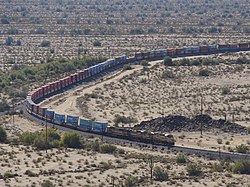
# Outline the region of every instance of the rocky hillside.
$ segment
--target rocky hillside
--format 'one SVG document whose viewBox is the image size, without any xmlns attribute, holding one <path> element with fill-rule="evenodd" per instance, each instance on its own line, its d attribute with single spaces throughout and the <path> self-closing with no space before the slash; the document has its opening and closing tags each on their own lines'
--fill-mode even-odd
<svg viewBox="0 0 250 187">
<path fill-rule="evenodd" d="M 208 131 L 214 129 L 219 129 L 225 132 L 240 133 L 245 133 L 247 132 L 246 127 L 244 127 L 238 124 L 229 122 L 222 119 L 217 120 L 213 119 L 208 115 L 199 115 L 192 118 L 191 119 L 184 116 L 182 116 L 176 115 L 178 116 L 168 115 L 170 116 L 161 117 L 148 121 L 143 121 L 139 124 L 134 127 L 136 129 L 146 129 L 152 131 L 167 131 L 165 132 L 174 131 L 200 131 L 201 126 L 201 124 L 204 131 Z"/>
</svg>

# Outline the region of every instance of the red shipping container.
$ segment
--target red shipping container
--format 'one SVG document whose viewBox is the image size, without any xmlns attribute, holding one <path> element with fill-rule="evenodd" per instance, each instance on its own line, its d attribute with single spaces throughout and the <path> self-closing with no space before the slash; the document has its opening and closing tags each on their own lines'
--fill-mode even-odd
<svg viewBox="0 0 250 187">
<path fill-rule="evenodd" d="M 248 43 L 240 43 L 239 46 L 240 49 L 247 49 L 248 47 Z"/>
<path fill-rule="evenodd" d="M 184 54 L 184 49 L 182 48 L 176 48 L 176 53 L 177 55 Z"/>
<path fill-rule="evenodd" d="M 167 51 L 168 56 L 174 56 L 176 53 L 176 49 L 174 48 L 168 48 Z"/>
</svg>

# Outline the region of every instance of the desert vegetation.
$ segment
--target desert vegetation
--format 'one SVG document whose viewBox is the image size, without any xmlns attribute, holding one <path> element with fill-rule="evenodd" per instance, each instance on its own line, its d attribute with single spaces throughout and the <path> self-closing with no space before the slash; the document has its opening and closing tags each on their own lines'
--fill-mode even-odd
<svg viewBox="0 0 250 187">
<path fill-rule="evenodd" d="M 225 185 L 239 185 L 248 187 L 249 174 L 249 160 L 244 160 L 233 162 L 225 158 L 219 161 L 212 160 L 180 154 L 172 153 L 167 150 L 147 147 L 142 147 L 135 144 L 133 146 L 126 144 L 113 144 L 91 137 L 78 137 L 82 145 L 75 149 L 69 148 L 68 142 L 76 142 L 72 145 L 79 145 L 75 139 L 79 135 L 72 133 L 64 133 L 52 129 L 48 129 L 48 149 L 47 153 L 34 142 L 45 140 L 44 134 L 44 130 L 27 133 L 22 133 L 17 137 L 20 137 L 20 141 L 14 140 L 10 131 L 6 131 L 8 135 L 7 144 L 1 144 L 0 157 L 1 164 L 0 179 L 0 185 L 15 185 L 24 186 L 31 184 L 34 186 L 62 186 L 66 185 L 89 186 L 105 186 L 109 185 L 118 186 L 135 186 L 142 185 L 149 186 L 153 185 L 162 186 L 169 186 L 173 185 L 184 186 L 202 185 L 202 186 Z M 51 142 L 60 141 L 57 147 L 51 146 Z"/>
</svg>

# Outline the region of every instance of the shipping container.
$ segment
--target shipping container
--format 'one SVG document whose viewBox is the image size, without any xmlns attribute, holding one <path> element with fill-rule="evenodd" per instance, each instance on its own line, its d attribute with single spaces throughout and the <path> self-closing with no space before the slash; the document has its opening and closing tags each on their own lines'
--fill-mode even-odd
<svg viewBox="0 0 250 187">
<path fill-rule="evenodd" d="M 45 114 L 46 108 L 40 107 L 39 106 L 38 111 L 39 116 L 44 117 L 45 117 Z"/>
<path fill-rule="evenodd" d="M 237 44 L 229 44 L 229 50 L 232 51 L 238 51 L 239 47 L 239 45 Z"/>
<path fill-rule="evenodd" d="M 149 52 L 145 52 L 141 55 L 143 55 L 143 59 L 148 59 L 150 54 Z"/>
<path fill-rule="evenodd" d="M 54 122 L 58 124 L 64 124 L 65 122 L 65 115 L 61 114 L 54 113 Z"/>
<path fill-rule="evenodd" d="M 90 120 L 85 119 L 81 118 L 80 119 L 80 126 L 79 127 L 84 130 L 89 131 L 93 130 L 92 129 L 92 123 L 94 123 Z"/>
<path fill-rule="evenodd" d="M 223 52 L 228 51 L 229 51 L 229 45 L 227 44 L 219 44 L 218 47 L 219 51 Z"/>
<path fill-rule="evenodd" d="M 246 43 L 240 43 L 239 45 L 239 49 L 243 50 L 248 49 L 248 45 L 250 44 Z"/>
<path fill-rule="evenodd" d="M 77 82 L 81 81 L 81 72 L 78 72 L 77 75 Z"/>
<path fill-rule="evenodd" d="M 26 101 L 26 108 L 29 113 L 33 112 L 32 111 L 32 104 L 34 104 L 32 100 L 30 99 L 32 98 L 27 98 Z"/>
<path fill-rule="evenodd" d="M 176 49 L 174 48 L 168 48 L 167 51 L 168 56 L 175 56 L 176 54 Z"/>
<path fill-rule="evenodd" d="M 66 124 L 76 126 L 78 126 L 78 122 L 79 118 L 80 117 L 76 116 L 67 115 L 67 117 Z"/>
<path fill-rule="evenodd" d="M 209 51 L 211 53 L 218 52 L 218 45 L 208 45 Z"/>
<path fill-rule="evenodd" d="M 160 57 L 164 57 L 168 55 L 167 50 L 165 49 L 162 49 L 158 50 L 157 54 L 159 52 L 160 53 Z"/>
<path fill-rule="evenodd" d="M 176 48 L 176 55 L 183 55 L 185 53 L 184 48 Z"/>
<path fill-rule="evenodd" d="M 37 116 L 39 112 L 39 105 L 34 104 L 33 107 L 33 111 Z"/>
<path fill-rule="evenodd" d="M 80 71 L 79 74 L 79 81 L 82 81 L 84 78 L 84 71 Z"/>
<path fill-rule="evenodd" d="M 156 56 L 156 51 L 152 50 L 154 51 L 147 52 L 149 53 L 149 58 L 155 58 Z"/>
<path fill-rule="evenodd" d="M 192 51 L 192 47 L 184 47 L 184 53 L 187 54 L 192 54 L 193 50 Z"/>
<path fill-rule="evenodd" d="M 205 54 L 209 52 L 209 49 L 208 45 L 202 45 L 204 46 L 200 46 L 200 53 Z"/>
<path fill-rule="evenodd" d="M 193 53 L 194 54 L 199 54 L 200 50 L 200 46 L 194 46 L 192 47 Z"/>
<path fill-rule="evenodd" d="M 45 113 L 45 116 L 48 120 L 53 121 L 55 113 L 53 110 L 49 109 L 47 109 Z"/>
<path fill-rule="evenodd" d="M 93 131 L 96 132 L 106 132 L 107 127 L 107 123 L 101 122 L 93 122 Z"/>
<path fill-rule="evenodd" d="M 137 60 L 141 60 L 143 57 L 142 53 L 140 52 L 136 53 L 135 54 L 135 59 Z"/>
</svg>

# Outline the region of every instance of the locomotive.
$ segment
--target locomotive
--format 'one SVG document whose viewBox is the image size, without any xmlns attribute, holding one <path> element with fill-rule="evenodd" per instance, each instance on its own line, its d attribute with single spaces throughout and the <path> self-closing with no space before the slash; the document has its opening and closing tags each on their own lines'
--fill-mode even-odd
<svg viewBox="0 0 250 187">
<path fill-rule="evenodd" d="M 108 126 L 107 122 L 99 122 L 90 120 L 75 116 L 60 114 L 55 111 L 40 106 L 39 101 L 71 86 L 116 66 L 131 63 L 142 60 L 161 59 L 166 56 L 175 57 L 182 57 L 199 55 L 220 53 L 223 52 L 234 52 L 250 50 L 250 42 L 247 43 L 207 45 L 176 48 L 160 49 L 147 52 L 140 52 L 131 57 L 126 56 L 124 55 L 113 59 L 109 59 L 104 62 L 98 64 L 83 70 L 77 73 L 75 73 L 54 82 L 49 83 L 30 92 L 26 99 L 25 104 L 27 112 L 36 117 L 55 124 L 87 132 L 94 133 L 136 141 L 172 146 L 176 143 L 173 135 L 160 132 L 153 132 L 134 130 L 126 128 Z"/>
</svg>

